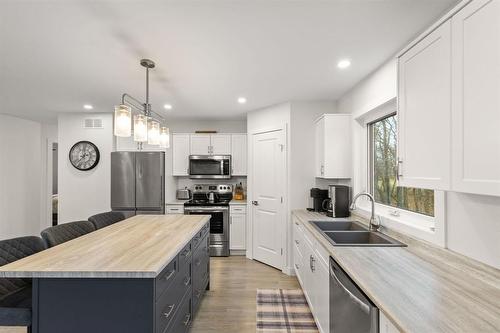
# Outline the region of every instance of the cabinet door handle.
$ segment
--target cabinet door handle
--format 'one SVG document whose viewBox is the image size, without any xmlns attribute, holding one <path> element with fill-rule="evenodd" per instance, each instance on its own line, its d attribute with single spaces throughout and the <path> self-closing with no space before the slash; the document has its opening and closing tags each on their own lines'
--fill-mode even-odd
<svg viewBox="0 0 500 333">
<path fill-rule="evenodd" d="M 195 298 L 196 296 L 196 298 L 200 298 L 201 294 L 201 291 L 200 290 L 196 290 Z"/>
<path fill-rule="evenodd" d="M 168 312 L 164 312 L 164 316 L 165 318 L 169 318 L 169 317 L 172 313 L 175 307 L 175 304 L 172 304 L 168 306 L 169 310 Z"/>
<path fill-rule="evenodd" d="M 324 174 L 324 167 L 325 166 L 321 165 L 321 171 L 320 172 L 323 177 Z"/>
<path fill-rule="evenodd" d="M 299 245 L 299 241 L 297 240 L 295 240 L 295 242 L 298 246 Z"/>
<path fill-rule="evenodd" d="M 401 172 L 401 167 L 403 162 L 402 160 L 398 160 L 397 165 L 397 180 L 398 180 L 404 175 Z"/>
<path fill-rule="evenodd" d="M 315 263 L 315 259 L 311 254 L 310 257 L 310 266 L 311 272 L 314 272 L 315 270 L 314 261 Z"/>
<path fill-rule="evenodd" d="M 252 205 L 257 206 L 259 205 L 258 201 L 252 201 Z"/>
<path fill-rule="evenodd" d="M 296 269 L 300 269 L 299 268 L 298 264 L 294 264 Z"/>
</svg>

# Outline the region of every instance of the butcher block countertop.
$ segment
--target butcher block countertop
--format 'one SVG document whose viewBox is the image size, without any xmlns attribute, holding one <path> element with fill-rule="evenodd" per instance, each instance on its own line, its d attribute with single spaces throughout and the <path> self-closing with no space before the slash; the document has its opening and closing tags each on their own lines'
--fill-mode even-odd
<svg viewBox="0 0 500 333">
<path fill-rule="evenodd" d="M 409 237 L 392 233 L 387 234 L 405 243 L 409 247 L 335 247 L 310 224 L 310 220 L 334 220 L 323 215 L 303 210 L 294 210 L 293 214 L 330 254 L 364 292 L 402 332 L 500 332 L 500 270 L 483 264 L 455 253 Z M 361 221 L 362 218 L 352 218 Z"/>
<path fill-rule="evenodd" d="M 0 267 L 0 277 L 51 278 L 155 278 L 209 220 L 210 216 L 198 215 L 138 215 L 98 230 L 4 266 Z"/>
</svg>

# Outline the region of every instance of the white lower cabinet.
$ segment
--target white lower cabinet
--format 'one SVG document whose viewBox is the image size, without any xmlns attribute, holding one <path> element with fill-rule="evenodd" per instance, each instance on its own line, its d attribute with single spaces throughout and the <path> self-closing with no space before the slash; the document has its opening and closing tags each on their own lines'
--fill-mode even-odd
<svg viewBox="0 0 500 333">
<path fill-rule="evenodd" d="M 240 205 L 235 206 L 231 206 L 230 211 L 230 227 L 229 234 L 230 240 L 229 242 L 230 250 L 246 250 L 246 206 Z"/>
<path fill-rule="evenodd" d="M 166 214 L 184 214 L 184 205 L 182 204 L 167 204 L 166 207 Z"/>
<path fill-rule="evenodd" d="M 385 315 L 381 310 L 379 313 L 379 333 L 398 333 L 400 332 L 396 327 Z"/>
<path fill-rule="evenodd" d="M 329 257 L 326 250 L 318 243 L 308 231 L 304 229 L 294 216 L 293 221 L 294 230 L 293 239 L 294 269 L 309 304 L 310 308 L 320 332 L 325 333 L 329 332 L 329 276 L 328 263 Z"/>
</svg>

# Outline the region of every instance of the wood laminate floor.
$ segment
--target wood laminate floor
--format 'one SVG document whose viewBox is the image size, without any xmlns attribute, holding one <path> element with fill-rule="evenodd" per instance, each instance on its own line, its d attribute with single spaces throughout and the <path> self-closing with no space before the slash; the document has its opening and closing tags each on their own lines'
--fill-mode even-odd
<svg viewBox="0 0 500 333">
<path fill-rule="evenodd" d="M 285 275 L 280 271 L 256 261 L 250 260 L 243 256 L 233 256 L 231 257 L 212 257 L 210 262 L 211 290 L 207 292 L 201 303 L 199 310 L 192 324 L 191 333 L 232 333 L 236 332 L 243 333 L 256 333 L 256 289 L 276 288 L 289 289 L 301 289 L 296 277 Z"/>
</svg>

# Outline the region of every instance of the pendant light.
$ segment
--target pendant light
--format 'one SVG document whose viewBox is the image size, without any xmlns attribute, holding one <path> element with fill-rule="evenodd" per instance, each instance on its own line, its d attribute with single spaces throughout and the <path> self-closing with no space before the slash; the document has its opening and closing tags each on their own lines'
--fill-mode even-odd
<svg viewBox="0 0 500 333">
<path fill-rule="evenodd" d="M 170 146 L 170 139 L 169 128 L 165 127 L 161 127 L 160 138 L 160 147 L 163 148 L 169 148 Z"/>
<path fill-rule="evenodd" d="M 149 120 L 148 125 L 148 132 L 147 136 L 148 140 L 147 140 L 149 145 L 159 145 L 160 143 L 160 125 L 157 121 L 151 120 Z"/>
<path fill-rule="evenodd" d="M 145 115 L 139 114 L 138 115 L 134 115 L 134 141 L 139 142 L 146 142 L 147 140 L 148 135 L 147 126 L 147 118 Z"/>
<path fill-rule="evenodd" d="M 115 106 L 114 117 L 114 135 L 120 137 L 131 137 L 131 121 L 132 123 L 131 114 L 132 114 L 131 109 L 129 106 L 123 104 Z"/>
<path fill-rule="evenodd" d="M 139 100 L 126 93 L 122 94 L 122 100 L 120 105 L 115 106 L 114 121 L 114 136 L 127 137 L 131 136 L 132 128 L 132 108 L 140 113 L 133 116 L 133 137 L 134 141 L 138 142 L 138 149 L 142 149 L 142 143 L 146 142 L 150 145 L 159 145 L 163 148 L 168 148 L 170 144 L 169 129 L 165 127 L 160 128 L 160 122 L 164 123 L 165 119 L 159 114 L 153 111 L 149 102 L 149 70 L 155 68 L 155 62 L 149 59 L 141 59 L 140 65 L 146 69 L 146 96 L 145 103 Z"/>
</svg>

